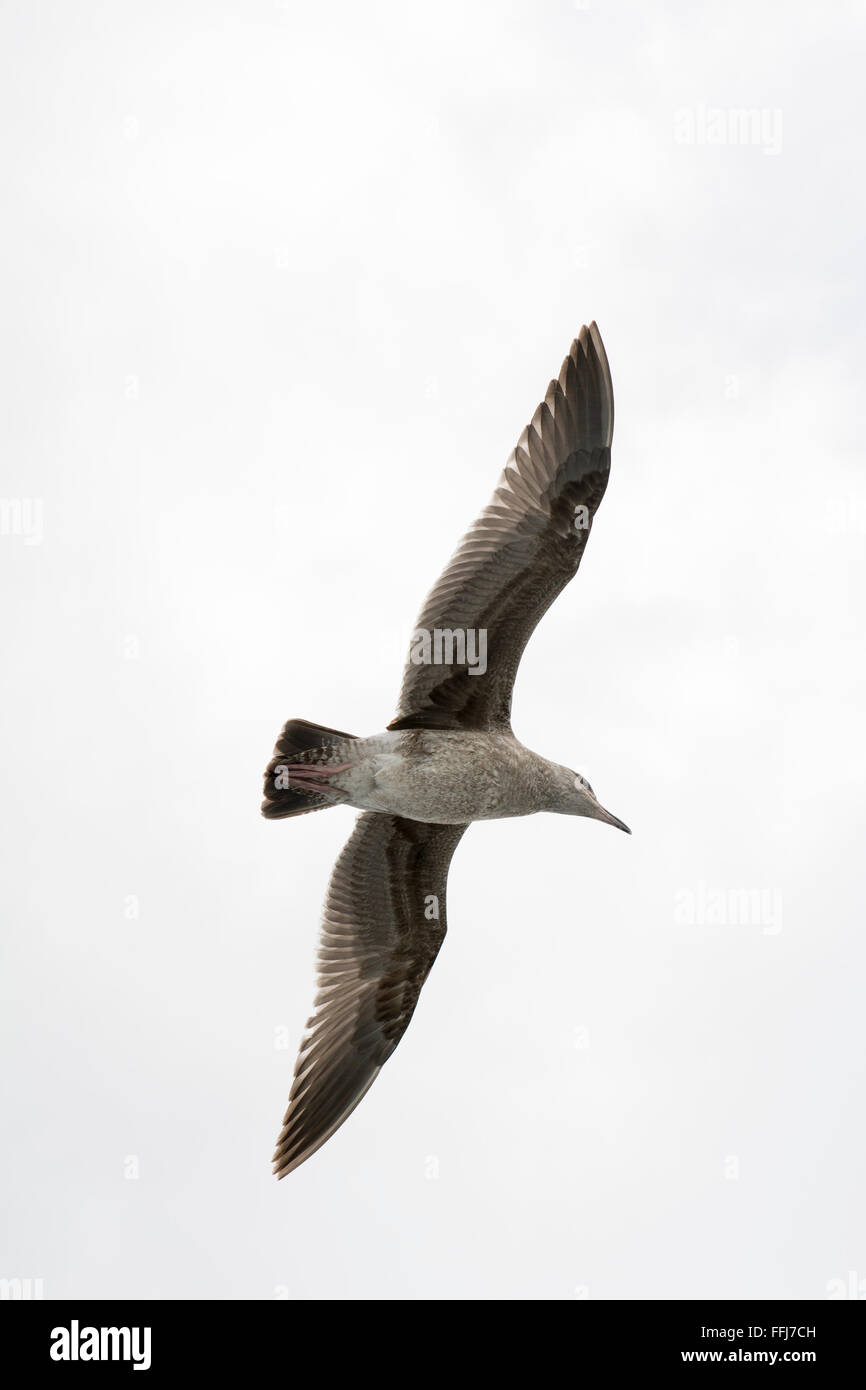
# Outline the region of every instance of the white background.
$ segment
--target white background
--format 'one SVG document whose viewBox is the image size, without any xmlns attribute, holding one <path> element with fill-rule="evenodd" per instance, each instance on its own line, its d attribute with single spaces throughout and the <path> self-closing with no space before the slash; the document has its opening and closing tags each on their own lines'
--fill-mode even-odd
<svg viewBox="0 0 866 1390">
<path fill-rule="evenodd" d="M 864 4 L 534 4 L 57 3 L 2 7 L 2 498 L 43 505 L 41 536 L 9 517 L 0 540 L 3 604 L 3 1032 L 0 1277 L 42 1278 L 46 1297 L 822 1297 L 866 1276 L 864 1200 L 864 537 Z M 262 773 L 283 720 L 294 715 L 369 734 L 393 717 L 407 639 L 425 592 L 477 511 L 581 324 L 595 317 L 611 360 L 617 407 L 612 479 L 579 575 L 538 629 L 516 683 L 514 730 L 530 747 L 588 773 L 599 796 L 635 833 L 553 815 L 472 827 L 456 852 L 449 887 L 449 935 L 403 1043 L 353 1118 L 309 1163 L 278 1185 L 268 1168 L 312 991 L 318 918 L 329 869 L 353 822 L 349 809 L 269 825 L 258 816 Z M 737 109 L 762 111 L 763 125 L 739 127 Z M 764 892 L 741 921 L 739 890 Z"/>
</svg>

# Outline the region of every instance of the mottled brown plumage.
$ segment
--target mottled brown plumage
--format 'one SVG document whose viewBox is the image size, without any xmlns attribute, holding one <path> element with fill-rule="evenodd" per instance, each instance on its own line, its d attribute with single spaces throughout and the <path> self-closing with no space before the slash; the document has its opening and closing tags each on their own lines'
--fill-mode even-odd
<svg viewBox="0 0 866 1390">
<path fill-rule="evenodd" d="M 389 729 L 428 727 L 478 729 L 509 727 L 514 679 L 525 645 L 544 613 L 578 569 L 609 475 L 614 409 L 610 372 L 600 335 L 595 324 L 583 329 L 506 465 L 490 503 L 471 527 L 428 597 L 417 622 L 416 629 L 486 629 L 490 669 L 486 678 L 470 675 L 467 666 L 406 665 L 398 712 Z"/>
<path fill-rule="evenodd" d="M 577 570 L 608 479 L 613 425 L 613 391 L 604 348 L 595 323 L 583 329 L 507 464 L 490 503 L 464 538 L 421 610 L 416 631 L 485 632 L 487 668 L 482 672 L 471 651 L 455 647 L 446 663 L 418 661 L 410 651 L 396 716 L 384 733 L 362 739 L 296 719 L 286 723 L 265 776 L 264 815 L 275 820 L 345 802 L 364 810 L 333 871 L 325 906 L 318 966 L 319 992 L 301 1047 L 274 1164 L 280 1178 L 298 1166 L 327 1140 L 357 1105 L 402 1037 L 444 936 L 446 881 L 452 853 L 470 821 L 548 811 L 592 817 L 628 829 L 600 806 L 585 778 L 522 747 L 510 729 L 513 682 L 524 647 L 542 615 Z"/>
<path fill-rule="evenodd" d="M 402 1037 L 446 932 L 445 887 L 451 856 L 466 827 L 433 825 L 370 812 L 361 815 L 333 870 L 324 911 L 318 959 L 319 993 L 300 1048 L 283 1128 L 274 1157 L 275 1171 L 283 1176 L 322 1145 L 359 1102 Z"/>
</svg>

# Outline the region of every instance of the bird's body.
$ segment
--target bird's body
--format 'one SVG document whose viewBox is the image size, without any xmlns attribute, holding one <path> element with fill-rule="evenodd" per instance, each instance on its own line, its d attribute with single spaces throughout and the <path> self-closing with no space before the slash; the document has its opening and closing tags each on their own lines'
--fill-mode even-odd
<svg viewBox="0 0 866 1390">
<path fill-rule="evenodd" d="M 543 811 L 593 818 L 628 830 L 600 805 L 587 781 L 568 767 L 549 761 L 520 744 L 510 727 L 513 680 L 525 645 L 540 618 L 576 571 L 608 479 L 613 422 L 613 394 L 607 361 L 596 325 L 583 328 L 507 465 L 491 502 L 464 538 L 424 605 L 413 638 L 396 717 L 383 733 L 363 738 L 294 718 L 284 726 L 265 776 L 264 816 L 278 820 L 346 803 L 363 811 L 334 868 L 325 905 L 319 959 L 319 994 L 302 1043 L 275 1161 L 276 1175 L 285 1176 L 319 1148 L 354 1109 L 401 1038 L 445 934 L 445 889 L 451 855 L 472 821 L 524 816 Z"/>
<path fill-rule="evenodd" d="M 334 779 L 348 793 L 351 804 L 365 810 L 380 811 L 438 824 L 468 824 L 474 821 L 528 815 L 542 808 L 548 780 L 553 778 L 553 767 L 526 748 L 509 732 L 461 731 L 421 729 L 389 732 L 371 741 L 370 755 L 361 766 L 363 773 L 356 782 L 349 771 Z"/>
<path fill-rule="evenodd" d="M 527 816 L 542 811 L 559 811 L 563 795 L 569 796 L 578 775 L 546 759 L 522 745 L 510 730 L 476 731 L 413 729 L 404 731 L 387 730 L 369 738 L 336 740 L 329 746 L 328 761 L 318 763 L 311 773 L 309 762 L 282 763 L 297 786 L 305 776 L 315 778 L 316 789 L 360 810 L 375 811 L 438 824 L 465 825 L 475 821 Z"/>
</svg>

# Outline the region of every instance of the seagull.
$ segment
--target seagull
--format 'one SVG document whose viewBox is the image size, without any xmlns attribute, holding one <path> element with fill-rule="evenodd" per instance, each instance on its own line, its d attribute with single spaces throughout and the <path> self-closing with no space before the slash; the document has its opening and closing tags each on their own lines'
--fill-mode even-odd
<svg viewBox="0 0 866 1390">
<path fill-rule="evenodd" d="M 285 723 L 265 775 L 263 816 L 280 820 L 347 803 L 362 812 L 333 869 L 325 902 L 318 957 L 318 993 L 301 1042 L 286 1112 L 273 1161 L 275 1175 L 282 1179 L 318 1151 L 355 1109 L 399 1044 L 446 933 L 445 888 L 452 855 L 470 822 L 546 812 L 594 818 L 630 833 L 626 825 L 602 807 L 585 777 L 538 755 L 517 741 L 510 724 L 513 683 L 525 645 L 542 616 L 578 569 L 609 475 L 614 412 L 610 369 L 596 322 L 583 327 L 505 466 L 492 499 L 464 537 L 424 604 L 410 646 L 396 715 L 383 733 L 362 738 L 296 718 Z"/>
</svg>

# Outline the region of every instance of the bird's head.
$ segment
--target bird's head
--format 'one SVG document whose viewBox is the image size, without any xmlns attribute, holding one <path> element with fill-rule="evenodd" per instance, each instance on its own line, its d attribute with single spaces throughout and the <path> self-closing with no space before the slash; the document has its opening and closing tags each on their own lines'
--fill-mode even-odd
<svg viewBox="0 0 866 1390">
<path fill-rule="evenodd" d="M 558 766 L 554 798 L 555 804 L 548 808 L 562 814 L 568 814 L 592 818 L 614 826 L 631 835 L 629 827 L 601 805 L 587 779 L 579 773 L 563 766 Z"/>
</svg>

